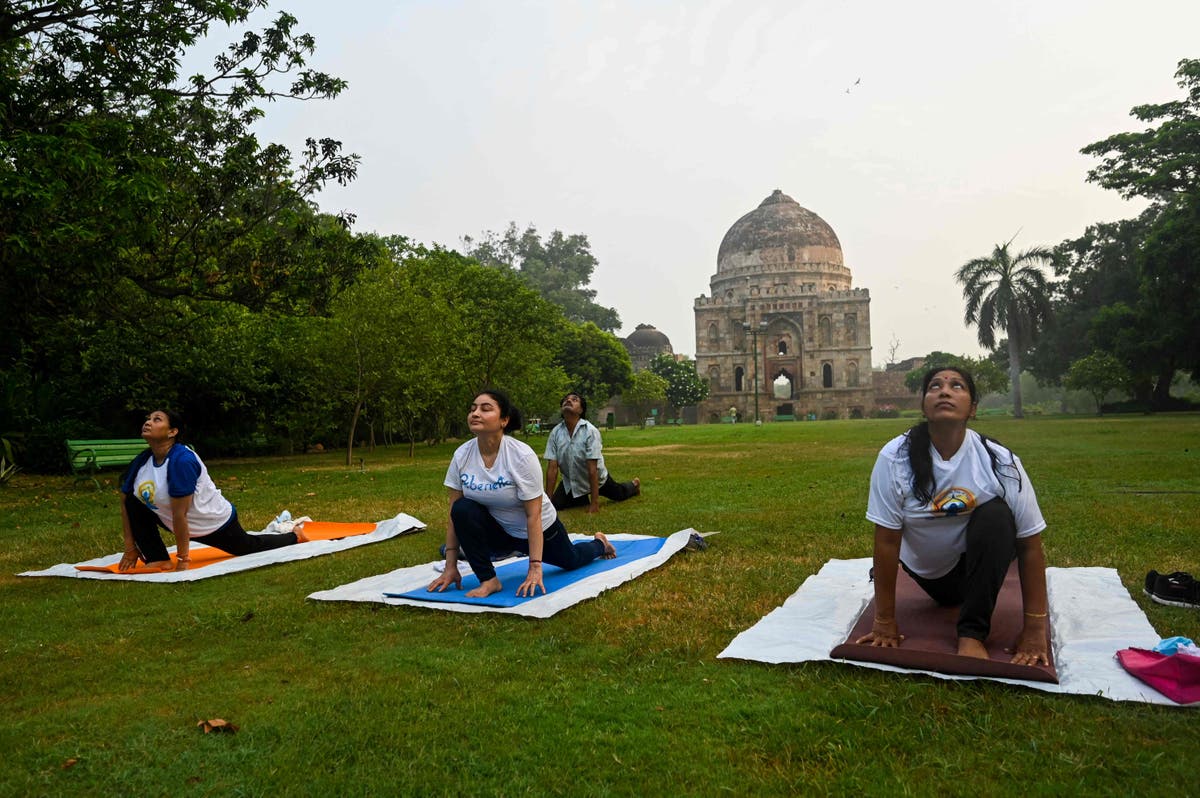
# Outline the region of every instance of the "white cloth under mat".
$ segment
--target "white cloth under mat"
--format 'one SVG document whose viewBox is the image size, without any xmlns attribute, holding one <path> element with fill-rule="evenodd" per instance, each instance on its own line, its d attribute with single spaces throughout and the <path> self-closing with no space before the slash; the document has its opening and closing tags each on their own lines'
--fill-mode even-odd
<svg viewBox="0 0 1200 798">
<path fill-rule="evenodd" d="M 547 618 L 564 609 L 632 579 L 664 563 L 685 546 L 694 530 L 689 528 L 669 535 L 657 553 L 594 575 L 556 591 L 535 598 L 514 607 L 498 607 L 387 597 L 384 593 L 401 593 L 426 586 L 437 578 L 440 561 L 402 568 L 390 572 L 369 577 L 329 590 L 313 593 L 307 598 L 324 601 L 375 602 L 392 605 L 403 605 L 465 613 L 494 612 L 537 618 Z M 610 541 L 647 539 L 654 536 L 621 534 L 608 535 Z M 589 536 L 571 535 L 573 541 L 589 540 Z M 462 574 L 471 573 L 465 563 L 459 563 Z M 512 560 L 505 560 L 495 563 L 499 565 Z"/>
<path fill-rule="evenodd" d="M 63 563 L 44 570 L 23 572 L 17 576 L 38 577 L 63 577 L 111 581 L 122 580 L 145 582 L 188 582 L 251 569 L 271 564 L 306 559 L 362 546 L 424 529 L 426 524 L 413 517 L 402 513 L 393 518 L 378 522 L 375 531 L 333 540 L 316 540 L 231 558 L 194 569 L 147 574 L 115 573 L 76 570 L 75 564 Z M 118 553 L 78 563 L 89 566 L 107 566 L 119 562 L 122 555 Z M 191 547 L 194 552 L 204 545 L 198 540 L 192 540 Z"/>
<path fill-rule="evenodd" d="M 1118 650 L 1129 647 L 1153 648 L 1161 639 L 1119 579 L 1117 570 L 1103 567 L 1051 568 L 1046 569 L 1054 657 L 1059 684 L 1003 679 L 994 680 L 1049 692 L 1099 696 L 1118 701 L 1132 701 L 1179 706 L 1123 670 L 1114 655 Z M 796 663 L 822 660 L 902 673 L 919 673 L 943 679 L 991 678 L 918 671 L 885 664 L 833 659 L 829 652 L 844 641 L 874 592 L 868 576 L 871 558 L 829 561 L 780 606 L 738 636 L 717 656 L 771 663 Z"/>
</svg>

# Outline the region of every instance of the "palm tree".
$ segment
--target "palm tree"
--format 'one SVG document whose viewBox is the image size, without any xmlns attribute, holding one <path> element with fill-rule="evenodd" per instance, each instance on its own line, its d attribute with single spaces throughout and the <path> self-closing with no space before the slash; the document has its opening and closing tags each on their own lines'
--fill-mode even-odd
<svg viewBox="0 0 1200 798">
<path fill-rule="evenodd" d="M 989 257 L 972 259 L 957 270 L 956 279 L 963 287 L 963 295 L 966 302 L 965 323 L 977 326 L 979 343 L 989 349 L 996 349 L 996 329 L 1006 332 L 1014 417 L 1023 418 L 1020 382 L 1020 354 L 1027 349 L 1051 312 L 1049 294 L 1050 288 L 1042 268 L 1053 260 L 1050 250 L 1036 246 L 1013 256 L 1008 252 L 1010 242 L 996 246 Z"/>
</svg>

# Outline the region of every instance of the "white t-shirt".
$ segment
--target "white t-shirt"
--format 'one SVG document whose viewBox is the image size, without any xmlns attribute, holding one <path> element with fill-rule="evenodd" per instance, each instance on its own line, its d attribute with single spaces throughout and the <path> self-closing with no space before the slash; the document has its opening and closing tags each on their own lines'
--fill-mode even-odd
<svg viewBox="0 0 1200 798">
<path fill-rule="evenodd" d="M 173 530 L 174 518 L 171 506 L 171 497 L 193 496 L 187 515 L 189 538 L 200 538 L 215 531 L 228 522 L 234 511 L 232 505 L 215 485 L 199 457 L 185 446 L 177 444 L 170 449 L 166 458 L 160 463 L 156 463 L 153 456 L 138 455 L 145 458 L 136 471 L 126 477 L 124 492 L 131 493 L 158 516 L 167 529 Z"/>
<path fill-rule="evenodd" d="M 994 442 L 987 444 L 996 455 L 1002 479 L 998 479 L 982 437 L 969 428 L 962 445 L 949 460 L 944 460 L 930 443 L 936 491 L 931 501 L 924 504 L 913 496 L 913 476 L 908 458 L 907 435 L 898 436 L 883 447 L 878 456 L 871 477 L 866 519 L 880 526 L 901 532 L 900 558 L 909 569 L 926 578 L 938 578 L 951 571 L 965 550 L 965 530 L 973 509 L 1001 495 L 1014 513 L 1018 537 L 1031 537 L 1047 527 L 1038 506 L 1033 487 L 1018 458 L 1004 447 Z"/>
<path fill-rule="evenodd" d="M 491 468 L 485 466 L 479 452 L 477 439 L 473 438 L 460 446 L 454 453 L 444 481 L 446 487 L 461 491 L 465 497 L 486 506 L 493 517 L 510 536 L 527 540 L 528 533 L 523 502 L 540 496 L 542 500 L 541 511 L 543 532 L 553 524 L 557 517 L 556 511 L 545 493 L 542 472 L 537 456 L 527 444 L 506 435 L 502 439 L 496 458 Z"/>
</svg>

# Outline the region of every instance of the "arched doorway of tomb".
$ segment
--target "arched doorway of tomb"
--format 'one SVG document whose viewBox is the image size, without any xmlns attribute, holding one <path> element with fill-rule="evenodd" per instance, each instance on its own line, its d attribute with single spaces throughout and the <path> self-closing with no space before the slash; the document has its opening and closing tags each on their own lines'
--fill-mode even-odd
<svg viewBox="0 0 1200 798">
<path fill-rule="evenodd" d="M 825 362 L 822 366 L 822 384 L 824 388 L 833 388 L 833 368 L 831 362 Z"/>
<path fill-rule="evenodd" d="M 795 398 L 794 380 L 791 374 L 785 368 L 781 368 L 776 374 L 772 383 L 772 394 L 775 399 L 782 400 L 789 400 Z"/>
<path fill-rule="evenodd" d="M 743 367 L 737 366 L 734 371 L 734 388 L 735 392 L 743 392 L 745 389 L 744 379 L 745 373 Z"/>
</svg>

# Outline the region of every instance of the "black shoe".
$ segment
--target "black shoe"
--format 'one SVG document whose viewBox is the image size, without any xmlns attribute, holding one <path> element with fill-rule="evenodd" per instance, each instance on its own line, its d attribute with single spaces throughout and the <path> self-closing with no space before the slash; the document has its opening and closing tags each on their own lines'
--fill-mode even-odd
<svg viewBox="0 0 1200 798">
<path fill-rule="evenodd" d="M 1176 572 L 1168 575 L 1158 574 L 1154 571 L 1150 571 L 1147 575 L 1145 591 L 1152 600 L 1158 603 L 1166 605 L 1189 608 L 1200 608 L 1200 584 L 1190 574 L 1183 572 Z"/>
<path fill-rule="evenodd" d="M 709 546 L 708 542 L 698 533 L 692 532 L 684 548 L 689 551 L 701 551 L 706 550 Z"/>
</svg>

